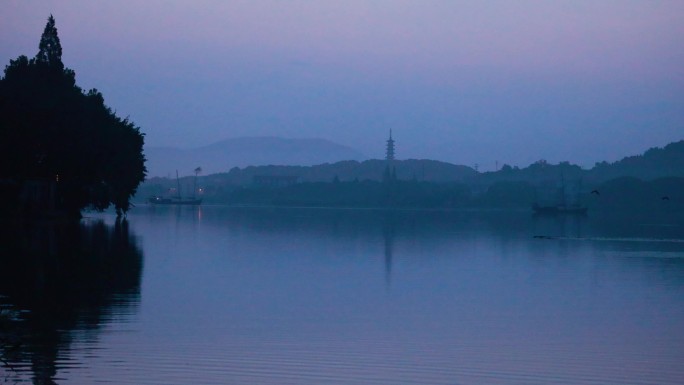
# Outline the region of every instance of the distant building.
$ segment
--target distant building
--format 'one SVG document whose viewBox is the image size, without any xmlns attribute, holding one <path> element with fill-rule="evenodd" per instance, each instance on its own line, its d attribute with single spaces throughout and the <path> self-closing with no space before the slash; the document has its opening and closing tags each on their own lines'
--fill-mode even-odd
<svg viewBox="0 0 684 385">
<path fill-rule="evenodd" d="M 383 181 L 388 182 L 393 181 L 391 180 L 396 180 L 396 170 L 394 165 L 395 155 L 395 142 L 392 137 L 392 131 L 390 128 L 389 138 L 386 143 L 386 165 L 383 177 Z"/>
<path fill-rule="evenodd" d="M 275 175 L 255 175 L 253 178 L 253 184 L 257 186 L 272 187 L 285 187 L 290 186 L 296 184 L 299 180 L 299 176 Z"/>
<path fill-rule="evenodd" d="M 392 131 L 390 128 L 390 133 L 388 141 L 387 139 L 386 150 L 386 160 L 389 166 L 395 159 L 395 149 L 394 142 L 395 142 L 392 137 Z"/>
</svg>

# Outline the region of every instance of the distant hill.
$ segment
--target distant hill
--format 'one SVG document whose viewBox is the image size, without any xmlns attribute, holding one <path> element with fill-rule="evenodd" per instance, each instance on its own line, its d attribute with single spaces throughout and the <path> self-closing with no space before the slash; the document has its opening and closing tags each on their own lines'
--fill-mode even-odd
<svg viewBox="0 0 684 385">
<path fill-rule="evenodd" d="M 554 165 L 541 160 L 524 168 L 512 167 L 505 165 L 498 171 L 479 174 L 469 182 L 473 185 L 488 186 L 494 183 L 505 182 L 518 182 L 522 181 L 535 184 L 559 182 L 563 178 L 569 181 L 582 180 L 586 186 L 596 185 L 612 179 L 626 177 L 637 178 L 646 181 L 668 177 L 684 177 L 684 140 L 671 143 L 662 148 L 650 148 L 641 155 L 629 156 L 613 163 L 603 162 L 598 163 L 589 170 L 564 162 Z"/>
<path fill-rule="evenodd" d="M 630 156 L 616 162 L 611 163 L 605 162 L 598 163 L 589 172 L 588 178 L 597 181 L 603 181 L 620 177 L 632 177 L 644 180 L 652 180 L 657 178 L 670 177 L 684 177 L 684 140 L 671 143 L 662 148 L 651 148 L 646 151 L 642 155 Z"/>
<path fill-rule="evenodd" d="M 311 166 L 251 166 L 241 169 L 231 169 L 229 173 L 209 176 L 209 179 L 220 179 L 227 183 L 235 185 L 247 185 L 252 183 L 255 176 L 296 176 L 300 182 L 332 182 L 335 177 L 341 181 L 368 180 L 381 181 L 386 165 L 386 161 L 374 159 L 361 162 L 351 160 L 332 163 L 327 163 Z M 420 160 L 410 159 L 395 161 L 396 174 L 399 179 L 445 183 L 446 182 L 461 182 L 475 175 L 476 171 L 469 167 L 431 160 Z"/>
<path fill-rule="evenodd" d="M 187 195 L 198 183 L 205 203 L 214 204 L 281 206 L 359 207 L 460 208 L 528 208 L 535 202 L 557 203 L 560 183 L 570 196 L 588 207 L 591 212 L 608 213 L 662 213 L 681 219 L 684 212 L 684 140 L 659 148 L 652 148 L 640 155 L 627 157 L 613 163 L 603 162 L 588 170 L 566 162 L 551 164 L 541 160 L 521 169 L 505 165 L 496 172 L 479 173 L 469 167 L 431 160 L 395 160 L 396 179 L 384 179 L 386 164 L 385 160 L 345 161 L 306 166 L 269 165 L 261 166 L 233 167 L 228 172 L 206 173 L 198 178 L 186 176 L 180 179 L 180 190 Z M 137 202 L 142 202 L 149 196 L 167 194 L 178 185 L 174 178 L 149 178 L 138 190 Z"/>
<path fill-rule="evenodd" d="M 352 160 L 321 164 L 312 166 L 286 166 L 282 165 L 250 166 L 242 168 L 234 167 L 229 172 L 219 173 L 206 173 L 198 178 L 198 185 L 205 187 L 205 199 L 212 202 L 219 202 L 223 193 L 239 188 L 254 186 L 256 178 L 263 177 L 296 177 L 297 183 L 313 183 L 324 182 L 329 183 L 335 180 L 342 182 L 378 182 L 382 181 L 386 165 L 386 161 L 374 159 L 360 162 Z M 395 161 L 396 177 L 401 180 L 425 183 L 461 183 L 475 176 L 477 172 L 469 167 L 431 160 L 422 160 L 411 159 Z M 176 186 L 175 178 L 163 178 L 150 177 L 138 191 L 139 202 L 152 195 L 162 195 L 167 193 L 169 189 Z M 193 191 L 194 177 L 185 176 L 180 179 L 181 191 Z"/>
<path fill-rule="evenodd" d="M 204 175 L 225 172 L 235 167 L 257 166 L 264 165 L 292 165 L 305 166 L 349 160 L 361 160 L 368 159 L 365 155 L 352 148 L 322 139 L 291 139 L 275 137 L 243 137 L 224 140 L 206 146 L 189 149 L 185 149 L 162 147 L 149 147 L 144 150 L 147 160 L 148 178 L 159 176 L 174 176 L 177 169 L 181 175 L 189 175 L 198 166 L 202 168 Z"/>
<path fill-rule="evenodd" d="M 613 163 L 602 162 L 587 170 L 567 162 L 551 164 L 541 160 L 523 168 L 504 165 L 499 171 L 480 173 L 469 167 L 431 160 L 396 160 L 394 164 L 398 181 L 392 182 L 392 203 L 402 207 L 529 207 L 532 202 L 546 199 L 554 200 L 562 181 L 566 190 L 590 206 L 591 210 L 667 211 L 680 212 L 684 207 L 681 195 L 684 182 L 684 140 L 658 148 L 651 148 L 640 155 L 630 156 Z M 227 171 L 215 172 L 210 168 L 197 179 L 197 186 L 202 186 L 204 199 L 207 203 L 371 207 L 387 205 L 387 185 L 383 181 L 387 163 L 383 160 L 374 159 L 364 161 L 348 160 L 310 165 L 284 165 L 285 161 L 272 161 L 281 165 L 269 165 L 238 167 L 238 162 Z M 175 178 L 151 177 L 138 189 L 138 202 L 150 196 L 166 194 L 177 185 Z M 177 157 L 175 164 L 182 163 L 204 165 L 212 153 L 226 147 L 218 145 L 195 150 L 204 151 L 205 159 L 199 163 L 180 159 L 183 153 L 170 154 Z M 192 191 L 195 181 L 188 166 L 188 171 L 181 174 L 181 191 Z M 282 151 L 293 151 L 303 143 L 295 143 L 289 149 L 280 145 Z M 283 154 L 281 158 L 303 164 L 289 154 Z"/>
</svg>

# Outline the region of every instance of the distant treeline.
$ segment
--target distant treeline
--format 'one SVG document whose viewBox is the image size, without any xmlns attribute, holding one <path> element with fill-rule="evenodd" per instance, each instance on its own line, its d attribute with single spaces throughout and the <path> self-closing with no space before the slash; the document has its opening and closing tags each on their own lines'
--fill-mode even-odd
<svg viewBox="0 0 684 385">
<path fill-rule="evenodd" d="M 572 199 L 592 209 L 626 209 L 641 210 L 682 209 L 684 201 L 684 140 L 659 148 L 650 149 L 642 155 L 629 157 L 613 163 L 601 162 L 588 171 L 565 161 L 554 165 L 541 160 L 523 168 L 504 166 L 496 172 L 478 173 L 469 167 L 428 160 L 406 160 L 394 162 L 395 177 L 388 180 L 385 174 L 386 162 L 379 160 L 361 162 L 347 161 L 308 167 L 288 166 L 268 166 L 233 168 L 229 172 L 198 177 L 197 184 L 205 203 L 245 205 L 360 207 L 464 208 L 468 207 L 523 208 L 540 201 L 543 196 L 554 198 L 561 187 L 566 187 Z M 152 195 L 178 194 L 176 181 L 165 178 L 154 178 L 141 185 L 138 202 Z M 181 178 L 180 184 L 185 196 L 193 194 L 194 178 Z"/>
<path fill-rule="evenodd" d="M 543 160 L 538 161 L 525 168 L 513 167 L 506 165 L 496 172 L 479 173 L 475 178 L 476 183 L 487 185 L 499 181 L 524 181 L 538 183 L 547 180 L 557 180 L 563 177 L 567 180 L 581 180 L 586 186 L 595 185 L 613 179 L 624 177 L 631 177 L 646 180 L 668 177 L 684 177 L 684 140 L 667 144 L 664 148 L 651 148 L 641 155 L 629 156 L 613 163 L 605 162 L 596 163 L 594 167 L 587 170 L 567 162 L 562 162 L 556 165 L 550 164 Z"/>
<path fill-rule="evenodd" d="M 331 182 L 336 178 L 341 181 L 381 181 L 387 164 L 385 160 L 376 160 L 358 161 L 349 160 L 312 166 L 280 166 L 276 165 L 260 166 L 251 166 L 240 169 L 235 167 L 228 172 L 209 176 L 213 183 L 225 182 L 236 185 L 252 185 L 255 176 L 296 176 L 299 182 Z M 420 160 L 410 159 L 395 161 L 393 165 L 398 179 L 446 183 L 453 182 L 460 182 L 477 175 L 476 171 L 470 167 L 431 160 Z"/>
</svg>

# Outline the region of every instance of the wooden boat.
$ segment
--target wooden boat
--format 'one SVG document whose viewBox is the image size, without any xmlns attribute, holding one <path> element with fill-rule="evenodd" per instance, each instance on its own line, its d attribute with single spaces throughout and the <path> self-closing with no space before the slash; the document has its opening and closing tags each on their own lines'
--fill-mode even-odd
<svg viewBox="0 0 684 385">
<path fill-rule="evenodd" d="M 572 199 L 568 199 L 568 193 L 564 177 L 561 173 L 561 185 L 558 190 L 556 203 L 554 203 L 543 205 L 536 202 L 532 205 L 532 209 L 536 215 L 555 215 L 566 214 L 583 215 L 587 213 L 588 208 L 579 203 L 579 195 L 577 191 L 575 193 L 572 197 Z M 569 200 L 573 203 L 568 203 Z"/>
<path fill-rule="evenodd" d="M 202 199 L 200 198 L 191 198 L 171 197 L 151 196 L 148 200 L 149 203 L 157 205 L 201 205 Z"/>
<path fill-rule="evenodd" d="M 191 197 L 182 198 L 180 194 L 180 184 L 178 175 L 178 171 L 176 169 L 177 185 L 177 189 L 178 195 L 173 197 L 151 196 L 148 200 L 149 203 L 155 205 L 201 205 L 202 200 L 201 198 Z M 196 184 L 197 172 L 196 170 L 195 181 L 195 190 L 196 188 Z"/>
</svg>

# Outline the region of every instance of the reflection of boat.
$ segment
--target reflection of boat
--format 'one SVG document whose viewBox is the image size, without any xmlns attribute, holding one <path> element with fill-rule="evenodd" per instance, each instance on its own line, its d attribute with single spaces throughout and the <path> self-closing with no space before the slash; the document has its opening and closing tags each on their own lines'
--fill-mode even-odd
<svg viewBox="0 0 684 385">
<path fill-rule="evenodd" d="M 573 202 L 569 204 L 567 198 L 568 194 L 565 182 L 565 178 L 561 174 L 561 185 L 557 191 L 559 203 L 542 205 L 536 202 L 531 206 L 535 214 L 545 215 L 566 214 L 573 214 L 582 215 L 587 213 L 588 208 L 580 204 L 579 199 L 579 194 L 577 189 L 573 195 Z"/>
<path fill-rule="evenodd" d="M 588 209 L 587 207 L 582 206 L 578 204 L 572 205 L 561 204 L 553 206 L 544 206 L 534 203 L 532 207 L 533 211 L 537 214 L 586 214 Z"/>
<path fill-rule="evenodd" d="M 156 205 L 201 205 L 202 200 L 201 198 L 191 197 L 182 198 L 180 194 L 180 184 L 178 175 L 178 171 L 176 171 L 177 183 L 177 188 L 176 190 L 178 195 L 172 197 L 152 196 L 148 199 L 148 203 Z M 196 181 L 197 175 L 199 168 L 196 170 L 195 181 L 195 189 L 196 187 Z"/>
</svg>

